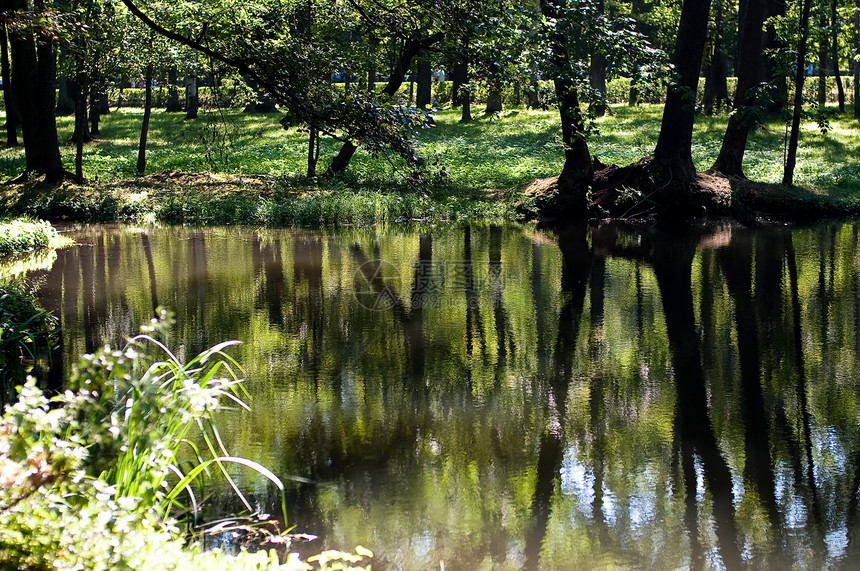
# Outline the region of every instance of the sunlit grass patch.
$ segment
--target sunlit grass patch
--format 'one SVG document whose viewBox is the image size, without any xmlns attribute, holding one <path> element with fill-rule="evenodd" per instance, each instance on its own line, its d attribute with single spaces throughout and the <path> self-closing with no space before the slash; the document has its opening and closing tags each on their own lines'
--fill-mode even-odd
<svg viewBox="0 0 860 571">
<path fill-rule="evenodd" d="M 461 109 L 442 108 L 435 115 L 436 127 L 419 131 L 420 153 L 445 175 L 417 191 L 400 176 L 409 169 L 395 159 L 396 174 L 386 158 L 358 150 L 346 172 L 332 179 L 306 179 L 308 134 L 296 129 L 284 130 L 279 123 L 280 114 L 248 115 L 237 109 L 202 110 L 199 120 L 185 121 L 183 113 L 153 112 L 147 154 L 147 174 L 171 171 L 259 175 L 273 178 L 272 192 L 280 186 L 304 188 L 321 196 L 300 201 L 294 196 L 281 194 L 276 208 L 255 204 L 239 208 L 236 201 L 206 206 L 207 193 L 192 196 L 172 195 L 160 205 L 126 201 L 120 191 L 88 193 L 98 200 L 87 207 L 85 198 L 66 197 L 59 211 L 62 216 L 91 220 L 154 217 L 156 209 L 173 219 L 225 220 L 239 212 L 241 222 L 271 224 L 265 213 L 275 214 L 275 220 L 329 220 L 334 212 L 349 212 L 355 220 L 369 219 L 361 201 L 375 193 L 416 195 L 416 207 L 409 210 L 420 217 L 461 216 L 465 212 L 488 211 L 500 216 L 515 215 L 506 205 L 492 205 L 487 190 L 495 197 L 508 195 L 533 179 L 556 176 L 562 168 L 564 155 L 557 110 L 509 109 L 489 118 L 476 106 L 471 123 L 461 123 Z M 798 185 L 844 197 L 858 195 L 855 162 L 860 150 L 857 134 L 860 122 L 835 114 L 830 119 L 831 131 L 822 135 L 813 122 L 804 122 L 795 179 Z M 595 131 L 589 138 L 590 151 L 604 163 L 626 165 L 652 153 L 657 143 L 662 115 L 661 105 L 612 105 L 607 115 L 594 121 Z M 86 178 L 99 184 L 140 180 L 135 169 L 141 116 L 139 109 L 123 108 L 103 116 L 99 138 L 84 147 L 83 168 Z M 750 134 L 745 160 L 745 172 L 754 181 L 778 183 L 782 180 L 785 123 L 777 118 L 762 118 L 760 126 Z M 696 115 L 692 149 L 695 166 L 704 171 L 714 163 L 728 119 L 725 113 L 712 116 Z M 11 178 L 24 170 L 23 148 L 0 150 L 0 176 Z M 342 143 L 332 138 L 322 138 L 317 173 L 323 173 Z M 60 199 L 52 198 L 28 205 L 23 211 L 35 215 L 55 216 Z M 60 141 L 68 141 L 73 130 L 71 117 L 59 117 Z M 66 143 L 61 150 L 67 167 L 74 163 L 74 146 Z M 466 208 L 468 200 L 483 202 L 481 208 Z M 336 206 L 329 193 L 342 194 Z M 392 215 L 374 216 L 374 221 L 392 219 Z M 432 207 L 421 203 L 424 197 L 435 203 Z M 254 193 L 242 200 L 257 201 Z"/>
<path fill-rule="evenodd" d="M 68 244 L 68 240 L 60 236 L 49 222 L 24 218 L 0 220 L 0 256 L 23 253 L 35 250 L 53 248 Z"/>
</svg>

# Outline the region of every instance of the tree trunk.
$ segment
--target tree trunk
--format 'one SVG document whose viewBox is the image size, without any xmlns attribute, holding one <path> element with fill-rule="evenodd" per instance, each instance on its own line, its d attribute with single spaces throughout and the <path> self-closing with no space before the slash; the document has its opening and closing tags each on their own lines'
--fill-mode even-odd
<svg viewBox="0 0 860 571">
<path fill-rule="evenodd" d="M 559 76 L 553 80 L 559 108 L 565 159 L 558 181 L 559 194 L 564 203 L 560 206 L 574 216 L 584 216 L 587 205 L 587 193 L 593 177 L 593 167 L 589 150 L 585 136 L 584 119 L 579 103 L 576 86 L 572 78 L 564 71 L 570 67 L 572 62 L 571 49 L 576 50 L 580 39 L 581 26 L 577 24 L 575 28 L 575 37 L 569 38 L 557 32 L 550 34 L 550 62 L 559 72 Z M 558 15 L 556 7 L 545 1 L 540 7 L 545 17 L 557 19 Z"/>
<path fill-rule="evenodd" d="M 634 61 L 630 81 L 630 87 L 628 97 L 628 106 L 633 107 L 638 106 L 640 93 L 638 85 L 640 72 L 639 69 L 639 62 Z M 639 32 L 640 24 L 637 16 L 641 15 L 643 11 L 642 0 L 632 0 L 631 5 L 631 16 L 636 23 L 635 27 Z"/>
<path fill-rule="evenodd" d="M 186 115 L 185 119 L 188 120 L 197 119 L 199 106 L 198 89 L 197 78 L 196 74 L 191 74 L 186 76 L 185 80 L 186 98 Z"/>
<path fill-rule="evenodd" d="M 74 114 L 77 106 L 74 94 L 79 89 L 72 80 L 65 76 L 57 77 L 57 95 L 56 116 L 68 116 Z"/>
<path fill-rule="evenodd" d="M 744 26 L 745 32 L 741 39 L 740 57 L 737 75 L 738 79 L 733 105 L 734 113 L 730 116 L 719 154 L 712 168 L 726 175 L 744 176 L 742 164 L 749 131 L 757 117 L 747 108 L 755 104 L 754 89 L 759 84 L 759 78 L 762 37 L 762 27 L 766 14 L 766 0 L 748 0 Z"/>
<path fill-rule="evenodd" d="M 825 12 L 822 8 L 819 12 L 818 22 L 822 32 L 819 40 L 818 61 L 818 79 L 817 102 L 820 107 L 825 106 L 827 101 L 827 94 L 826 73 L 828 66 L 828 41 L 825 30 L 827 29 L 827 17 Z"/>
<path fill-rule="evenodd" d="M 392 71 L 388 82 L 382 92 L 383 96 L 392 97 L 396 94 L 402 84 L 413 59 L 424 46 L 428 47 L 443 37 L 438 34 L 420 41 L 409 39 L 404 41 L 400 51 L 400 55 Z M 326 172 L 326 176 L 330 176 L 338 172 L 344 172 L 357 148 L 351 141 L 345 141 L 339 152 L 333 159 L 331 164 Z"/>
<path fill-rule="evenodd" d="M 424 109 L 432 104 L 431 82 L 431 63 L 428 54 L 422 50 L 421 56 L 419 56 L 417 68 L 416 105 L 419 109 Z"/>
<path fill-rule="evenodd" d="M 837 8 L 837 0 L 832 0 L 831 7 L 831 37 L 830 41 L 831 53 L 831 57 L 833 64 L 833 70 L 838 92 L 838 104 L 840 113 L 844 113 L 845 109 L 845 93 L 839 67 L 838 37 L 841 30 Z"/>
<path fill-rule="evenodd" d="M 796 165 L 796 155 L 799 138 L 799 130 L 803 99 L 802 89 L 805 78 L 805 64 L 808 48 L 809 23 L 812 0 L 803 0 L 801 10 L 799 37 L 795 75 L 795 88 L 792 120 L 789 140 L 787 145 L 783 181 L 783 185 L 792 185 L 794 169 Z"/>
<path fill-rule="evenodd" d="M 589 74 L 589 83 L 593 93 L 593 98 L 589 106 L 590 114 L 595 117 L 601 117 L 605 114 L 607 109 L 606 98 L 606 81 L 607 77 L 606 60 L 605 54 L 598 50 L 594 50 L 591 55 Z M 604 0 L 596 0 L 594 7 L 597 13 L 602 16 L 604 12 Z"/>
<path fill-rule="evenodd" d="M 95 89 L 91 88 L 89 98 L 90 98 L 89 105 L 90 134 L 94 136 L 100 134 L 100 129 L 99 125 L 100 121 L 100 106 L 101 94 Z"/>
<path fill-rule="evenodd" d="M 76 146 L 75 167 L 75 179 L 79 184 L 84 181 L 82 165 L 82 159 L 83 147 L 85 140 L 91 140 L 87 127 L 87 111 L 88 95 L 85 81 L 80 79 L 76 82 L 78 86 L 75 115 L 75 142 Z"/>
<path fill-rule="evenodd" d="M 726 60 L 723 45 L 722 31 L 723 25 L 723 9 L 722 0 L 718 0 L 718 4 L 715 8 L 715 30 L 712 41 L 712 50 L 709 64 L 707 67 L 703 99 L 703 107 L 706 114 L 711 115 L 715 109 L 729 104 L 727 85 L 727 79 Z M 741 55 L 741 62 L 743 62 L 743 55 Z"/>
<path fill-rule="evenodd" d="M 319 155 L 319 131 L 312 127 L 309 130 L 308 152 L 307 161 L 307 178 L 312 179 L 316 176 L 316 167 Z"/>
<path fill-rule="evenodd" d="M 55 62 L 53 38 L 43 31 L 34 32 L 22 28 L 9 34 L 10 52 L 12 64 L 11 82 L 14 86 L 21 117 L 22 135 L 24 140 L 26 168 L 20 179 L 25 179 L 31 174 L 45 174 L 45 183 L 58 183 L 65 175 L 60 154 L 55 117 Z M 10 0 L 5 7 L 10 11 L 27 11 L 27 0 Z M 44 10 L 44 0 L 36 0 L 34 7 L 37 12 Z"/>
<path fill-rule="evenodd" d="M 6 147 L 9 148 L 18 146 L 17 134 L 18 116 L 11 83 L 11 75 L 6 24 L 0 24 L 0 65 L 2 65 L 2 78 L 7 137 Z"/>
<path fill-rule="evenodd" d="M 71 141 L 76 143 L 79 139 L 83 142 L 89 142 L 93 140 L 89 129 L 87 113 L 88 87 L 88 83 L 82 71 L 77 72 L 78 77 L 74 82 L 70 82 L 70 87 L 74 87 L 74 94 L 72 98 L 75 103 L 74 114 L 74 129 Z M 83 67 L 81 62 L 79 68 Z"/>
<path fill-rule="evenodd" d="M 376 63 L 375 59 L 372 59 L 367 73 L 367 88 L 368 94 L 372 97 L 374 97 L 376 93 Z"/>
<path fill-rule="evenodd" d="M 51 112 L 55 107 L 56 90 L 55 86 L 56 68 L 56 57 L 54 51 L 54 40 L 49 33 L 42 31 L 36 33 L 36 49 L 38 61 L 38 70 L 37 99 L 40 112 L 38 117 L 39 125 L 39 136 L 43 161 L 44 183 L 56 183 L 61 181 L 66 174 L 61 158 L 55 116 Z M 45 9 L 44 0 L 36 0 L 33 5 L 38 12 Z"/>
<path fill-rule="evenodd" d="M 787 84 L 785 73 L 778 69 L 775 61 L 771 58 L 765 58 L 765 68 L 764 81 L 773 86 L 772 99 L 768 109 L 771 113 L 781 113 L 785 108 L 788 99 Z M 765 32 L 765 51 L 775 53 L 784 49 L 784 44 L 780 39 L 772 22 L 768 20 Z M 768 7 L 767 14 L 769 18 L 777 18 L 785 15 L 786 5 L 784 0 L 768 0 Z"/>
<path fill-rule="evenodd" d="M 855 60 L 853 66 L 853 100 L 854 116 L 860 119 L 860 61 Z M 855 0 L 854 22 L 853 31 L 853 39 L 855 54 L 860 54 L 860 0 Z"/>
<path fill-rule="evenodd" d="M 250 114 L 259 114 L 274 113 L 278 111 L 274 102 L 268 94 L 262 91 L 257 91 L 256 94 L 255 99 L 248 103 L 243 110 L 243 113 Z"/>
<path fill-rule="evenodd" d="M 462 106 L 462 109 L 460 122 L 467 123 L 472 121 L 473 119 L 471 112 L 471 92 L 469 88 L 460 87 L 460 98 Z M 468 76 L 465 77 L 468 83 Z"/>
<path fill-rule="evenodd" d="M 695 101 L 708 24 L 710 0 L 684 0 L 674 54 L 672 60 L 678 75 L 677 82 L 669 86 L 659 136 L 654 153 L 654 160 L 659 170 L 663 171 L 664 180 L 656 182 L 664 184 L 677 183 L 684 185 L 694 179 L 696 173 L 691 154 L 692 134 L 694 121 Z"/>
<path fill-rule="evenodd" d="M 171 66 L 168 70 L 168 96 L 165 108 L 166 112 L 179 112 L 183 111 L 183 106 L 180 101 L 178 87 L 178 75 L 176 66 Z"/>
<path fill-rule="evenodd" d="M 146 148 L 151 111 L 152 101 L 152 85 L 153 67 L 151 63 L 146 67 L 145 78 L 145 104 L 141 132 L 137 164 L 137 170 L 138 174 L 143 175 L 146 169 Z"/>
<path fill-rule="evenodd" d="M 452 89 L 452 107 L 457 107 L 463 104 L 461 92 L 463 85 L 468 83 L 468 64 L 459 61 L 453 65 L 451 73 Z M 467 45 L 464 41 L 464 46 L 468 46 Z"/>
<path fill-rule="evenodd" d="M 737 28 L 735 60 L 734 63 L 734 69 L 737 70 L 740 64 L 740 62 L 743 56 L 741 52 L 741 46 L 744 29 L 746 18 L 746 13 L 749 0 L 738 0 L 738 7 L 737 20 L 738 24 Z"/>
</svg>

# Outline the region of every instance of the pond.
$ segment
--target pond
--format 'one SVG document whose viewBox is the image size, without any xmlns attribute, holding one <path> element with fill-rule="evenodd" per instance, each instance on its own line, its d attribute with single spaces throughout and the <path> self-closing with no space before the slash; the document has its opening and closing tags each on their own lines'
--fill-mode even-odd
<svg viewBox="0 0 860 571">
<path fill-rule="evenodd" d="M 533 227 L 453 224 L 323 231 L 84 226 L 66 229 L 81 246 L 60 251 L 41 288 L 43 303 L 62 317 L 63 343 L 54 356 L 53 375 L 106 340 L 118 345 L 161 305 L 176 311 L 177 325 L 172 345 L 187 358 L 227 338 L 243 341 L 231 354 L 245 367 L 251 412 L 226 411 L 217 419 L 230 452 L 263 463 L 288 483 L 288 524 L 319 537 L 308 549 L 368 547 L 375 552 L 374 569 L 640 568 L 835 567 L 856 560 L 860 447 L 857 345 L 860 341 L 860 263 L 857 224 L 829 224 L 808 228 L 711 226 L 672 232 L 609 225 L 549 231 Z M 260 510 L 278 513 L 278 496 L 266 480 L 243 472 L 236 477 Z M 216 511 L 233 509 L 230 500 L 216 496 L 211 502 Z"/>
</svg>

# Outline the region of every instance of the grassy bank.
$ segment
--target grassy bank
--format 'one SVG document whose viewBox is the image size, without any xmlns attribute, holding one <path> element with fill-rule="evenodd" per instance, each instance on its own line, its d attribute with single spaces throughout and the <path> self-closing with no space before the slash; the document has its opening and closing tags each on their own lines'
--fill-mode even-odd
<svg viewBox="0 0 860 571">
<path fill-rule="evenodd" d="M 58 234 L 55 228 L 45 221 L 33 220 L 26 218 L 17 218 L 15 219 L 0 220 L 0 256 L 6 256 L 31 252 L 35 250 L 43 250 L 65 246 L 70 242 Z"/>
<path fill-rule="evenodd" d="M 559 174 L 563 158 L 557 112 L 519 109 L 504 111 L 499 117 L 483 117 L 477 108 L 473 123 L 459 123 L 459 110 L 442 110 L 436 117 L 437 127 L 420 133 L 423 154 L 438 162 L 447 176 L 416 192 L 394 175 L 385 159 L 358 152 L 346 174 L 331 180 L 307 180 L 303 175 L 306 169 L 306 133 L 282 130 L 277 115 L 245 115 L 237 110 L 204 114 L 199 121 L 183 121 L 183 114 L 153 113 L 146 177 L 136 177 L 135 167 L 141 110 L 123 109 L 104 117 L 100 139 L 85 146 L 83 169 L 90 183 L 81 187 L 67 185 L 59 190 L 3 186 L 0 207 L 9 212 L 59 219 L 102 221 L 127 219 L 220 224 L 303 225 L 384 223 L 404 219 L 515 218 L 516 190 L 531 180 Z M 805 200 L 841 202 L 850 205 L 856 202 L 860 172 L 855 157 L 860 154 L 859 121 L 835 114 L 830 117 L 831 130 L 823 135 L 812 121 L 804 124 L 795 178 Z M 654 105 L 635 108 L 616 106 L 595 124 L 601 133 L 590 138 L 591 151 L 605 163 L 629 164 L 650 153 L 656 143 L 662 108 Z M 777 184 L 781 180 L 785 123 L 774 118 L 761 124 L 751 136 L 746 156 L 747 175 L 753 180 Z M 716 157 L 728 116 L 698 117 L 694 134 L 693 157 L 698 169 L 706 170 Z M 23 149 L 0 150 L 0 177 L 8 179 L 23 170 Z M 326 139 L 321 144 L 321 172 L 340 146 L 337 141 Z M 60 137 L 65 141 L 72 135 L 71 119 L 60 118 Z M 73 146 L 63 146 L 64 163 L 73 164 Z M 189 176 L 180 173 L 214 173 L 206 176 Z"/>
</svg>

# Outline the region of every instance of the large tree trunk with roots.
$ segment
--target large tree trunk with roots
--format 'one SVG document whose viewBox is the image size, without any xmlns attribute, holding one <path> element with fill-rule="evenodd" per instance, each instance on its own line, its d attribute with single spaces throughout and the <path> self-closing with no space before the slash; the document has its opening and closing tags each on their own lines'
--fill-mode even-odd
<svg viewBox="0 0 860 571">
<path fill-rule="evenodd" d="M 11 81 L 14 86 L 21 117 L 22 136 L 24 140 L 26 168 L 21 178 L 25 179 L 32 174 L 44 174 L 46 183 L 56 183 L 62 180 L 65 174 L 60 155 L 55 116 L 55 86 L 54 82 L 55 62 L 53 39 L 43 31 L 33 31 L 25 27 L 9 34 L 9 40 L 12 65 Z M 11 0 L 4 4 L 9 11 L 24 12 L 28 8 L 26 0 Z M 34 7 L 38 12 L 44 8 L 43 0 L 36 0 Z"/>
<path fill-rule="evenodd" d="M 659 185 L 684 187 L 695 178 L 696 173 L 691 154 L 692 133 L 694 121 L 695 101 L 701 65 L 707 34 L 710 0 L 684 0 L 673 58 L 677 79 L 668 89 L 658 141 L 654 153 L 655 173 L 660 180 L 656 181 Z"/>
<path fill-rule="evenodd" d="M 565 150 L 565 161 L 558 181 L 560 192 L 578 195 L 577 199 L 585 207 L 585 195 L 593 176 L 593 168 L 590 154 L 584 132 L 584 119 L 581 112 L 576 88 L 573 82 L 568 79 L 555 80 L 555 87 L 556 95 L 559 105 L 562 133 L 562 139 Z"/>
<path fill-rule="evenodd" d="M 738 69 L 738 80 L 733 104 L 734 112 L 730 117 L 719 154 L 712 168 L 726 175 L 744 176 L 742 165 L 748 134 L 756 118 L 746 109 L 755 103 L 753 91 L 759 80 L 762 34 L 762 27 L 766 14 L 766 0 L 748 0 L 744 27 L 744 33 L 741 39 L 740 58 Z"/>
<path fill-rule="evenodd" d="M 555 201 L 560 213 L 567 217 L 582 217 L 586 215 L 588 189 L 594 174 L 591 158 L 585 135 L 585 122 L 579 102 L 577 89 L 572 77 L 565 71 L 570 69 L 574 57 L 571 52 L 577 52 L 580 39 L 581 26 L 577 24 L 574 28 L 574 37 L 566 37 L 558 32 L 552 33 L 550 39 L 550 61 L 560 75 L 553 80 L 559 109 L 565 157 L 565 161 L 558 179 L 558 195 Z M 545 17 L 557 19 L 559 16 L 557 7 L 550 2 L 542 2 L 541 9 Z"/>
</svg>

